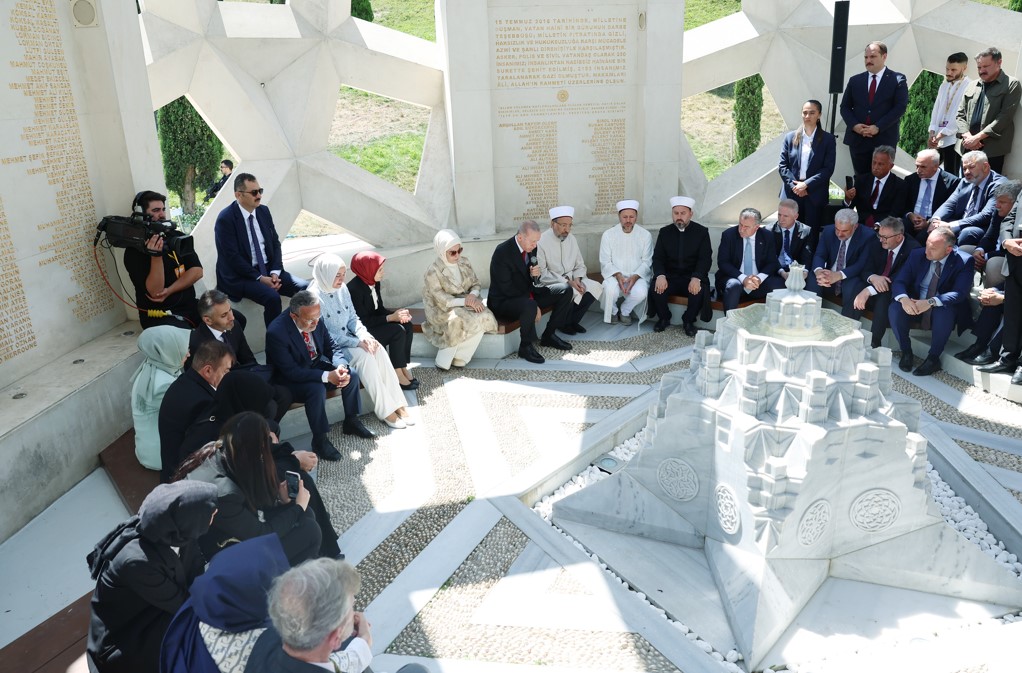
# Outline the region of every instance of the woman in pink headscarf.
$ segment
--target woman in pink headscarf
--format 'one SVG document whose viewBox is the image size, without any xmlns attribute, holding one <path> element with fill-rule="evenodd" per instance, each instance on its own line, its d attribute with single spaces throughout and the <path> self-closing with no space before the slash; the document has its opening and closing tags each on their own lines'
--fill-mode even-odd
<svg viewBox="0 0 1022 673">
<path fill-rule="evenodd" d="M 359 319 L 377 341 L 386 348 L 402 389 L 415 391 L 419 386 L 418 380 L 413 377 L 407 367 L 410 360 L 413 329 L 410 312 L 405 308 L 394 310 L 385 307 L 382 298 L 381 280 L 384 276 L 385 257 L 373 251 L 363 251 L 355 254 L 351 259 L 350 267 L 355 276 L 346 286 Z"/>
</svg>

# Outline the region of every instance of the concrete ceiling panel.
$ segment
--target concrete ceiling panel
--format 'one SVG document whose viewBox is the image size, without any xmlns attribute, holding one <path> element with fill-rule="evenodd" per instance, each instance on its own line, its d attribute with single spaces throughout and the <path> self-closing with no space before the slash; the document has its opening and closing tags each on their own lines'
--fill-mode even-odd
<svg viewBox="0 0 1022 673">
<path fill-rule="evenodd" d="M 364 50 L 349 44 L 334 41 L 330 44 L 333 60 L 344 84 L 409 103 L 431 107 L 443 103 L 443 74 L 440 70 L 396 58 L 392 56 Z"/>
<path fill-rule="evenodd" d="M 142 17 L 149 15 L 155 16 L 176 24 L 187 30 L 200 34 L 205 32 L 210 21 L 215 14 L 219 14 L 219 7 L 223 4 L 214 0 L 145 0 Z"/>
<path fill-rule="evenodd" d="M 295 14 L 301 17 L 311 26 L 321 34 L 326 35 L 333 31 L 350 17 L 350 3 L 333 0 L 291 0 L 289 5 Z"/>
<path fill-rule="evenodd" d="M 203 39 L 201 33 L 190 30 L 176 23 L 165 19 L 157 15 L 144 14 L 140 16 L 140 23 L 143 31 L 144 45 L 147 65 L 166 58 L 178 51 L 186 48 Z"/>
<path fill-rule="evenodd" d="M 196 41 L 149 65 L 148 72 L 153 110 L 157 110 L 188 92 L 200 53 L 204 47 L 204 42 Z"/>
<path fill-rule="evenodd" d="M 756 73 L 774 38 L 774 33 L 760 36 L 730 46 L 728 50 L 729 55 L 725 58 L 718 54 L 711 54 L 691 62 L 686 59 L 682 87 L 683 98 L 713 89 Z"/>
<path fill-rule="evenodd" d="M 322 45 L 305 54 L 266 83 L 265 90 L 295 154 L 300 156 L 318 151 L 327 145 L 331 125 L 335 110 L 340 81 L 326 45 Z"/>
</svg>

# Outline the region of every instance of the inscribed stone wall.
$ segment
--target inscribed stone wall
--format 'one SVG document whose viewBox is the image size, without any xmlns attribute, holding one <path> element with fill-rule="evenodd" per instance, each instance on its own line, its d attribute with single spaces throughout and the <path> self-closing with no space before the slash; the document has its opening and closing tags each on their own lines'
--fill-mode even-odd
<svg viewBox="0 0 1022 673">
<path fill-rule="evenodd" d="M 54 0 L 23 0 L 5 3 L 0 17 L 0 120 L 0 254 L 5 261 L 0 274 L 0 387 L 97 335 L 123 318 L 98 272 L 91 247 L 97 219 L 74 83 L 75 75 L 62 31 L 69 28 L 61 20 Z"/>
<path fill-rule="evenodd" d="M 491 7 L 490 28 L 496 208 L 498 226 L 527 219 L 546 220 L 548 208 L 563 202 L 576 206 L 576 222 L 595 223 L 616 221 L 614 203 L 637 190 L 635 146 L 627 139 L 634 137 L 637 35 L 637 14 L 630 5 L 597 5 L 585 6 Z"/>
</svg>

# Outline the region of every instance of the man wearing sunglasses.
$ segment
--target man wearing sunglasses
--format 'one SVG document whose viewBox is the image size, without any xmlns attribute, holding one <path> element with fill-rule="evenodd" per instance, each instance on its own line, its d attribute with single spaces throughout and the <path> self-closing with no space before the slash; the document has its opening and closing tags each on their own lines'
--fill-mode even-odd
<svg viewBox="0 0 1022 673">
<path fill-rule="evenodd" d="M 269 209 L 261 203 L 263 191 L 254 175 L 242 172 L 234 180 L 235 201 L 220 212 L 215 223 L 215 240 L 218 256 L 216 265 L 217 287 L 233 301 L 248 298 L 263 306 L 266 326 L 281 312 L 281 295 L 289 297 L 308 287 L 308 280 L 295 277 L 282 268 L 281 246 Z"/>
</svg>

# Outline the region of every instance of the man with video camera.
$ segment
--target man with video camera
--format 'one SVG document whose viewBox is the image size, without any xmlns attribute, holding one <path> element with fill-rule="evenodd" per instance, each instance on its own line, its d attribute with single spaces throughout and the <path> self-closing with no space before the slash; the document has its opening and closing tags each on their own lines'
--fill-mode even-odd
<svg viewBox="0 0 1022 673">
<path fill-rule="evenodd" d="M 135 299 L 143 329 L 159 325 L 168 325 L 188 329 L 203 324 L 198 312 L 194 285 L 203 275 L 202 266 L 192 246 L 174 245 L 176 239 L 185 238 L 180 232 L 170 230 L 168 225 L 163 233 L 154 233 L 145 241 L 146 252 L 127 246 L 124 252 L 124 264 L 135 290 Z M 131 208 L 140 209 L 146 223 L 161 223 L 167 220 L 166 196 L 147 190 L 137 194 Z M 149 315 L 161 311 L 165 315 Z"/>
</svg>

